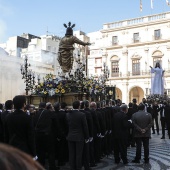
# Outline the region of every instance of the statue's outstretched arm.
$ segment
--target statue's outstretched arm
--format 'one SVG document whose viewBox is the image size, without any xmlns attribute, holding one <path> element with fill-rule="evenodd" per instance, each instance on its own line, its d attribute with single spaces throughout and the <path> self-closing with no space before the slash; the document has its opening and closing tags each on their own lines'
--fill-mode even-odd
<svg viewBox="0 0 170 170">
<path fill-rule="evenodd" d="M 92 45 L 90 43 L 86 42 L 84 42 L 78 39 L 77 37 L 73 36 L 74 43 L 76 43 L 84 46 L 87 45 Z"/>
</svg>

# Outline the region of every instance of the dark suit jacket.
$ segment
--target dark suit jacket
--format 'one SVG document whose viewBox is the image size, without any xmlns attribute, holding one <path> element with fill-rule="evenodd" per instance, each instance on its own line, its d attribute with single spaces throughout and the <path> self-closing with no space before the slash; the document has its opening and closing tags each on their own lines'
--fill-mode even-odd
<svg viewBox="0 0 170 170">
<path fill-rule="evenodd" d="M 1 131 L 0 129 L 0 134 L 2 133 L 3 134 L 3 141 L 4 139 L 4 129 L 6 117 L 12 112 L 10 112 L 6 110 L 7 111 L 2 112 L 1 115 L 1 127 L 0 125 L 1 129 L 0 127 L 1 130 L 2 128 L 2 132 Z"/>
<path fill-rule="evenodd" d="M 68 141 L 84 141 L 85 139 L 89 139 L 89 132 L 87 124 L 86 116 L 85 113 L 81 112 L 78 110 L 73 110 L 69 112 L 66 115 L 67 120 L 68 124 L 68 129 L 69 127 L 67 138 Z"/>
<path fill-rule="evenodd" d="M 5 111 L 1 113 L 1 118 L 2 124 L 4 127 L 6 116 L 7 116 L 12 112 L 6 111 Z"/>
<path fill-rule="evenodd" d="M 38 113 L 34 116 L 34 124 L 36 132 L 37 133 L 44 133 L 48 135 L 52 135 L 56 137 L 56 138 L 59 137 L 60 139 L 61 135 L 61 129 L 59 124 L 57 115 L 53 111 L 40 109 Z M 41 118 L 40 116 L 41 114 Z"/>
<path fill-rule="evenodd" d="M 112 115 L 112 108 L 107 106 L 108 107 L 105 107 L 106 123 L 106 128 L 109 132 L 112 128 L 112 121 L 111 123 L 112 119 L 111 117 Z"/>
<path fill-rule="evenodd" d="M 165 116 L 166 109 L 165 106 L 161 106 L 158 110 L 158 113 L 160 110 L 160 120 L 163 116 L 163 110 L 164 112 L 164 118 Z"/>
<path fill-rule="evenodd" d="M 138 110 L 138 105 L 134 103 L 133 102 L 133 106 L 132 106 L 136 113 Z"/>
<path fill-rule="evenodd" d="M 104 133 L 106 132 L 106 116 L 105 113 L 106 115 L 105 110 L 104 108 L 100 108 L 100 111 L 102 116 L 102 120 Z M 102 131 L 101 132 L 102 134 Z M 103 136 L 104 136 L 104 135 L 103 134 Z"/>
<path fill-rule="evenodd" d="M 93 136 L 91 137 L 97 137 L 97 134 L 100 133 L 100 127 L 97 115 L 96 111 L 93 109 L 86 108 L 83 110 L 90 112 L 92 118 L 93 126 Z"/>
<path fill-rule="evenodd" d="M 113 108 L 117 111 L 115 112 L 120 112 L 120 107 L 121 106 L 117 105 Z"/>
<path fill-rule="evenodd" d="M 126 113 L 125 113 L 121 111 L 116 113 L 115 112 L 114 119 L 113 128 L 113 132 L 114 138 L 122 138 L 127 139 L 128 134 L 128 130 L 132 125 L 132 123 L 128 121 L 128 117 L 127 117 Z"/>
<path fill-rule="evenodd" d="M 91 115 L 92 115 L 93 123 L 93 134 L 94 136 L 92 137 L 97 137 L 97 134 L 101 133 L 100 129 L 99 120 L 98 119 L 96 110 L 92 109 L 90 109 Z"/>
<path fill-rule="evenodd" d="M 156 118 L 158 116 L 159 106 L 157 105 L 153 105 L 152 107 L 153 111 L 152 114 L 152 118 Z"/>
<path fill-rule="evenodd" d="M 148 105 L 147 110 L 147 112 L 151 114 L 152 116 L 153 112 L 153 109 L 151 105 Z"/>
<path fill-rule="evenodd" d="M 170 106 L 168 105 L 166 106 L 165 106 L 164 110 L 165 108 L 164 112 L 166 120 L 167 125 L 170 126 Z"/>
<path fill-rule="evenodd" d="M 128 119 L 131 119 L 133 114 L 135 113 L 135 110 L 132 108 L 128 108 L 128 111 L 126 115 L 127 115 Z"/>
<path fill-rule="evenodd" d="M 66 136 L 67 132 L 68 132 L 66 118 L 66 114 L 67 112 L 63 110 L 59 110 L 61 111 L 55 112 L 57 116 L 59 124 L 60 127 L 62 132 L 63 132 L 64 136 Z"/>
<path fill-rule="evenodd" d="M 104 120 L 102 114 L 101 109 L 96 109 L 96 111 L 99 123 L 100 129 L 102 136 L 106 135 L 105 134 L 106 129 L 105 128 Z"/>
<path fill-rule="evenodd" d="M 84 113 L 85 113 L 88 127 L 89 131 L 89 137 L 93 137 L 93 122 L 92 117 L 90 112 L 86 110 L 87 111 L 83 110 L 79 110 Z"/>
<path fill-rule="evenodd" d="M 2 112 L 0 112 L 0 142 L 3 142 L 4 140 L 4 133 L 3 126 L 2 117 L 1 119 Z"/>
<path fill-rule="evenodd" d="M 150 129 L 152 126 L 153 125 L 152 118 L 151 114 L 144 111 L 139 110 L 139 111 L 133 114 L 132 119 L 135 129 L 134 127 L 134 137 L 150 137 L 151 134 Z M 142 134 L 141 129 L 145 129 L 146 131 L 146 133 L 143 133 Z"/>
<path fill-rule="evenodd" d="M 10 114 L 6 117 L 5 126 L 5 142 L 27 153 L 33 156 L 37 155 L 36 154 L 35 147 L 35 140 L 34 129 L 32 120 L 31 116 L 29 116 L 24 112 L 21 110 L 15 110 L 14 112 Z"/>
</svg>

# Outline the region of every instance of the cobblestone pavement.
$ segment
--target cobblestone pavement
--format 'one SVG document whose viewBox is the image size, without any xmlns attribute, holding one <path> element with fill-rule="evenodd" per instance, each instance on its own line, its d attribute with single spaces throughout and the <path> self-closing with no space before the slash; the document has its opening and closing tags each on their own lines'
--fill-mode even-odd
<svg viewBox="0 0 170 170">
<path fill-rule="evenodd" d="M 137 164 L 138 163 L 131 163 L 135 156 L 136 149 L 135 147 L 131 148 L 128 148 L 128 158 L 129 162 L 126 166 L 122 163 L 118 164 L 118 165 L 114 163 L 114 160 L 113 155 L 109 156 L 108 158 L 104 158 L 97 166 L 98 167 L 93 168 L 93 170 L 170 170 L 170 140 L 167 135 L 166 138 L 167 139 L 160 139 L 161 137 L 161 135 L 154 134 L 150 140 L 150 160 L 149 164 L 145 164 L 143 160 L 141 160 L 141 162 Z M 63 167 L 62 166 L 61 170 L 69 170 L 69 167 L 67 166 Z M 143 151 L 142 153 L 142 159 L 143 159 Z"/>
<path fill-rule="evenodd" d="M 128 148 L 128 157 L 129 163 L 126 165 L 122 164 L 124 163 L 117 164 L 119 165 L 114 164 L 114 160 L 113 156 L 111 156 L 108 158 L 101 161 L 103 162 L 99 164 L 94 170 L 170 170 L 170 140 L 167 135 L 166 139 L 160 139 L 161 137 L 161 135 L 154 134 L 150 140 L 150 160 L 149 164 L 145 164 L 143 159 L 139 164 L 137 163 L 131 163 L 131 162 L 134 158 L 135 157 L 136 149 L 135 147 L 131 148 Z M 143 157 L 143 151 L 142 153 L 142 159 Z"/>
</svg>

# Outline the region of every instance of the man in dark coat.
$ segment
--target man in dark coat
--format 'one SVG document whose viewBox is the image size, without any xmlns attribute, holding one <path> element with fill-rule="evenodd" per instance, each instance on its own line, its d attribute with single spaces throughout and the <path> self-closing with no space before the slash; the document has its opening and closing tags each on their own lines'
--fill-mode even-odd
<svg viewBox="0 0 170 170">
<path fill-rule="evenodd" d="M 134 130 L 134 129 L 133 125 L 131 128 L 130 126 L 128 137 L 128 145 L 127 146 L 135 147 L 135 142 L 133 130 Z M 133 108 L 133 103 L 129 103 L 129 105 L 127 106 L 129 106 L 127 114 L 128 120 L 132 118 L 132 116 L 135 112 L 135 110 Z"/>
<path fill-rule="evenodd" d="M 128 130 L 132 125 L 131 120 L 128 120 L 128 118 L 126 114 L 128 112 L 128 108 L 126 104 L 122 104 L 120 108 L 122 110 L 119 112 L 115 113 L 114 118 L 113 128 L 114 142 L 114 153 L 115 163 L 117 163 L 117 165 L 120 161 L 120 154 L 124 164 L 126 164 L 128 163 L 127 156 L 127 146 L 128 134 Z"/>
<path fill-rule="evenodd" d="M 134 160 L 131 162 L 136 163 L 140 163 L 141 155 L 141 148 L 143 142 L 144 152 L 144 157 L 145 163 L 148 163 L 149 161 L 149 139 L 151 135 L 151 131 L 150 130 L 152 126 L 152 117 L 150 113 L 144 111 L 145 107 L 145 105 L 141 103 L 138 107 L 139 111 L 133 114 L 132 119 L 132 120 L 134 127 L 134 136 L 136 140 L 136 156 Z"/>
<path fill-rule="evenodd" d="M 63 166 L 68 160 L 68 143 L 66 139 L 67 129 L 66 119 L 66 115 L 67 111 L 66 110 L 67 104 L 64 102 L 63 102 L 60 104 L 59 102 L 55 102 L 57 103 L 54 103 L 53 108 L 54 106 L 55 113 L 58 118 L 59 123 L 62 133 L 61 140 L 57 141 L 57 150 L 56 150 L 58 158 L 58 166 Z"/>
<path fill-rule="evenodd" d="M 83 152 L 84 142 L 88 142 L 89 138 L 89 132 L 85 113 L 79 111 L 80 103 L 80 101 L 74 101 L 73 104 L 73 110 L 67 113 L 66 116 L 68 124 L 68 133 L 67 137 L 69 149 L 69 156 L 70 170 L 81 170 L 82 166 L 82 156 Z"/>
<path fill-rule="evenodd" d="M 36 156 L 35 144 L 35 140 L 33 123 L 31 117 L 26 114 L 23 110 L 26 102 L 26 100 L 25 96 L 20 95 L 14 97 L 13 102 L 15 111 L 7 116 L 6 118 L 5 125 L 5 142 L 27 153 L 34 157 Z"/>
<path fill-rule="evenodd" d="M 170 138 L 170 106 L 168 103 L 165 107 L 165 113 L 164 111 L 165 114 L 166 124 L 168 132 L 169 140 Z"/>
<path fill-rule="evenodd" d="M 105 110 L 106 122 L 106 129 L 107 133 L 105 137 L 107 138 L 107 155 L 110 155 L 112 152 L 112 148 L 111 150 L 112 146 L 111 148 L 112 142 L 112 125 L 113 115 L 112 111 L 113 113 L 113 109 L 114 108 L 110 107 L 110 101 L 108 100 L 106 100 Z"/>
<path fill-rule="evenodd" d="M 89 136 L 90 138 L 88 139 L 92 138 L 92 133 L 93 135 L 92 129 L 93 131 L 93 123 L 91 113 L 88 111 L 86 111 L 84 110 L 85 106 L 85 102 L 82 101 L 80 105 L 80 111 L 84 113 L 85 113 L 88 127 L 89 132 Z M 87 143 L 85 143 L 83 153 L 83 165 L 85 170 L 91 170 L 90 165 L 89 149 L 89 145 L 90 141 Z"/>
<path fill-rule="evenodd" d="M 4 132 L 3 127 L 3 123 L 1 117 L 3 110 L 3 104 L 0 103 L 0 142 L 3 142 L 4 140 L 4 133 L 3 130 Z"/>
<path fill-rule="evenodd" d="M 118 99 L 114 102 L 116 102 L 116 106 L 113 108 L 117 111 L 115 112 L 120 112 L 121 101 L 122 100 Z"/>
<path fill-rule="evenodd" d="M 13 107 L 13 101 L 11 100 L 7 100 L 5 103 L 5 110 L 6 111 L 2 112 L 1 116 L 2 126 L 3 140 L 4 142 L 4 129 L 6 117 L 11 113 L 12 113 L 13 109 L 12 111 Z"/>
<path fill-rule="evenodd" d="M 101 107 L 100 102 L 98 102 L 96 103 L 97 107 L 96 111 L 99 123 L 101 135 L 98 137 L 98 142 L 99 144 L 98 149 L 97 160 L 95 161 L 100 162 L 100 158 L 101 159 L 103 154 L 102 151 L 102 142 L 105 135 L 106 128 L 105 127 L 103 116 L 102 114 L 104 113 L 101 111 Z"/>
<path fill-rule="evenodd" d="M 152 107 L 153 111 L 152 109 L 152 117 L 153 123 L 152 130 L 153 134 L 155 134 L 155 130 L 154 123 L 154 121 L 156 125 L 156 129 L 158 136 L 159 134 L 159 128 L 158 119 L 158 115 L 159 107 L 157 102 L 155 102 Z"/>
<path fill-rule="evenodd" d="M 3 105 L 4 104 L 0 103 L 0 113 L 3 112 Z"/>
<path fill-rule="evenodd" d="M 132 106 L 136 113 L 138 110 L 137 100 L 134 98 L 132 101 L 133 105 L 134 106 Z"/>
<path fill-rule="evenodd" d="M 46 152 L 47 153 L 48 153 L 49 166 L 49 170 L 55 170 L 57 169 L 55 163 L 55 142 L 57 138 L 60 139 L 60 130 L 57 117 L 56 116 L 53 110 L 52 112 L 52 104 L 50 107 L 50 103 L 47 104 L 43 102 L 39 104 L 39 110 L 37 114 L 35 115 L 34 119 L 36 135 L 36 146 L 37 150 L 38 160 L 44 167 L 45 165 Z"/>
<path fill-rule="evenodd" d="M 161 139 L 165 139 L 165 130 L 166 120 L 165 113 L 167 116 L 167 114 L 169 110 L 167 104 L 166 100 L 165 102 L 164 100 L 163 104 L 161 104 L 159 109 L 157 110 L 160 111 L 160 118 L 162 129 L 162 135 Z"/>
<path fill-rule="evenodd" d="M 106 127 L 107 122 L 105 106 L 103 101 L 101 101 L 100 104 L 100 110 L 102 118 L 102 123 L 103 125 L 101 127 L 101 138 L 102 136 L 101 143 L 101 154 L 102 152 L 101 158 L 106 157 L 104 156 L 108 155 L 108 148 L 107 141 L 107 137 L 106 137 L 108 132 Z M 99 122 L 100 124 L 100 119 Z"/>
<path fill-rule="evenodd" d="M 90 118 L 92 121 L 92 125 L 90 129 L 90 134 L 88 135 L 90 135 L 89 150 L 90 154 L 89 152 L 90 160 L 90 166 L 93 167 L 98 166 L 95 164 L 94 151 L 94 138 L 93 140 L 94 136 L 94 126 L 95 126 L 92 115 L 92 110 L 88 107 L 90 107 L 89 101 L 88 100 L 84 101 L 85 107 L 85 109 L 84 110 L 89 112 L 90 114 Z"/>
<path fill-rule="evenodd" d="M 94 153 L 95 163 L 98 162 L 98 150 L 99 142 L 99 138 L 101 134 L 99 122 L 97 115 L 96 108 L 96 102 L 91 102 L 90 104 L 90 108 L 93 121 L 93 133 L 94 149 Z"/>
</svg>

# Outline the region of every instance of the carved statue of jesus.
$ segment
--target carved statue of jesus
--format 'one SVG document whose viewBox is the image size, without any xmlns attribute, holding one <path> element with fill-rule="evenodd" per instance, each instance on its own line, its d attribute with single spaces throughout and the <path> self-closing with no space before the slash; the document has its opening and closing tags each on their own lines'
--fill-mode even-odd
<svg viewBox="0 0 170 170">
<path fill-rule="evenodd" d="M 152 68 L 150 65 L 151 71 L 151 94 L 155 94 L 162 95 L 164 94 L 164 71 L 161 67 L 160 63 L 158 61 L 155 66 L 155 68 Z"/>
<path fill-rule="evenodd" d="M 63 72 L 64 73 L 70 72 L 72 68 L 73 64 L 73 54 L 74 46 L 73 48 L 74 43 L 76 43 L 84 46 L 86 45 L 90 45 L 90 43 L 86 42 L 84 42 L 78 39 L 77 37 L 73 36 L 73 32 L 72 28 L 76 26 L 75 25 L 74 23 L 71 27 L 71 21 L 70 23 L 69 21 L 68 26 L 65 24 L 63 25 L 67 28 L 65 36 L 61 39 L 59 45 L 58 60 L 60 65 Z"/>
</svg>

